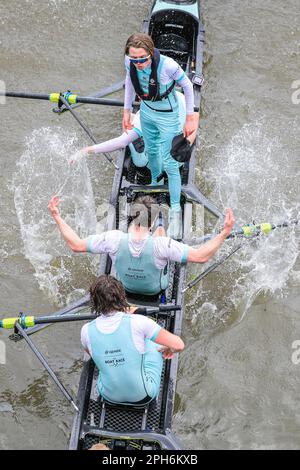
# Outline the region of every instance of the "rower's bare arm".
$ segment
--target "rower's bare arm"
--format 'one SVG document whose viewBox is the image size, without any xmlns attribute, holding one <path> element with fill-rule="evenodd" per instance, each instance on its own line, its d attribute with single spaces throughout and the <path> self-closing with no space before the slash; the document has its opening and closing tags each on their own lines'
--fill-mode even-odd
<svg viewBox="0 0 300 470">
<path fill-rule="evenodd" d="M 200 115 L 199 112 L 194 112 L 194 116 L 195 128 L 193 132 L 187 137 L 187 139 L 190 143 L 192 145 L 195 141 L 197 135 L 199 124 Z"/>
<path fill-rule="evenodd" d="M 188 262 L 203 263 L 207 262 L 218 250 L 228 236 L 232 230 L 235 223 L 235 220 L 233 214 L 232 209 L 227 209 L 225 218 L 224 225 L 222 232 L 213 239 L 207 242 L 198 248 L 194 248 L 190 247 L 188 252 L 188 256 L 187 258 Z"/>
<path fill-rule="evenodd" d="M 81 239 L 78 235 L 62 218 L 59 211 L 58 207 L 60 203 L 60 200 L 58 196 L 54 196 L 49 203 L 48 208 L 60 231 L 65 241 L 71 250 L 75 252 L 87 252 L 87 239 Z"/>
<path fill-rule="evenodd" d="M 184 343 L 182 339 L 178 336 L 171 333 L 165 329 L 162 328 L 159 332 L 155 340 L 155 343 L 165 346 L 173 352 L 181 352 L 184 348 Z"/>
<path fill-rule="evenodd" d="M 83 153 L 88 154 L 92 154 L 96 153 L 94 147 L 96 146 L 87 146 L 89 147 L 84 147 L 82 150 Z"/>
</svg>

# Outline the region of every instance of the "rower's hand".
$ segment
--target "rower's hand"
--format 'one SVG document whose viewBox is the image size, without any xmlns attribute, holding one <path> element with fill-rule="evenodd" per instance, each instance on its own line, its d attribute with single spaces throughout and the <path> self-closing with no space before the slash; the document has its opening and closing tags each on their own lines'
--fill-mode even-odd
<svg viewBox="0 0 300 470">
<path fill-rule="evenodd" d="M 134 314 L 139 308 L 140 307 L 134 306 L 130 306 L 127 308 L 127 312 L 131 314 Z"/>
<path fill-rule="evenodd" d="M 59 217 L 60 215 L 60 213 L 58 207 L 61 202 L 58 196 L 54 196 L 50 201 L 48 207 L 49 210 L 53 218 Z"/>
<path fill-rule="evenodd" d="M 87 154 L 92 153 L 93 153 L 90 149 L 90 147 L 86 147 L 82 149 L 81 149 L 73 154 L 68 161 L 69 165 L 77 165 Z"/>
<path fill-rule="evenodd" d="M 199 112 L 194 112 L 195 129 L 187 138 L 191 146 L 195 141 L 197 136 L 197 131 L 198 131 L 200 115 Z"/>
<path fill-rule="evenodd" d="M 188 115 L 187 114 L 183 132 L 184 133 L 184 137 L 186 137 L 186 138 L 192 134 L 196 131 L 197 131 L 198 122 L 193 113 L 192 115 Z"/>
<path fill-rule="evenodd" d="M 162 352 L 163 358 L 166 359 L 172 359 L 174 356 L 174 351 L 172 349 L 165 346 L 164 346 L 157 350 L 160 352 Z"/>
<path fill-rule="evenodd" d="M 131 114 L 130 110 L 128 110 L 124 109 L 123 116 L 123 129 L 126 133 L 130 130 L 134 128 L 133 127 L 131 123 Z"/>
<path fill-rule="evenodd" d="M 224 226 L 222 232 L 225 238 L 230 234 L 235 224 L 235 220 L 232 209 L 230 208 L 229 207 L 226 211 L 225 219 L 224 222 Z"/>
</svg>

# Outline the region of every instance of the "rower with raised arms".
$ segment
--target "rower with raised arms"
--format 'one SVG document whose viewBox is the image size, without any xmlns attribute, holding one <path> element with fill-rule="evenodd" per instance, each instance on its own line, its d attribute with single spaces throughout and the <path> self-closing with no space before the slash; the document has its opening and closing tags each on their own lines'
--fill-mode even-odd
<svg viewBox="0 0 300 470">
<path fill-rule="evenodd" d="M 143 315 L 138 314 L 139 310 L 131 314 L 122 283 L 110 275 L 102 275 L 95 280 L 90 289 L 90 296 L 93 312 L 99 317 L 90 323 L 83 326 L 81 333 L 81 341 L 85 350 L 93 359 L 100 372 L 97 385 L 99 394 L 107 401 L 114 403 L 127 404 L 145 404 L 156 398 L 159 392 L 163 362 L 163 357 L 170 360 L 175 353 L 184 350 L 184 344 L 180 337 L 159 326 L 155 321 Z"/>
<path fill-rule="evenodd" d="M 105 253 L 109 255 L 115 268 L 117 278 L 122 282 L 127 292 L 132 294 L 157 295 L 164 291 L 168 285 L 168 262 L 172 261 L 184 264 L 188 262 L 205 263 L 215 254 L 230 233 L 235 223 L 232 209 L 227 209 L 223 230 L 211 240 L 207 242 L 198 248 L 194 248 L 165 236 L 163 227 L 159 226 L 152 236 L 153 226 L 152 221 L 156 223 L 160 208 L 150 196 L 139 196 L 131 206 L 131 214 L 132 222 L 127 233 L 117 230 L 108 231 L 101 234 L 94 235 L 82 240 L 62 218 L 58 208 L 60 201 L 58 197 L 54 196 L 49 203 L 48 207 L 67 245 L 75 252 L 87 252 L 97 254 Z"/>
</svg>

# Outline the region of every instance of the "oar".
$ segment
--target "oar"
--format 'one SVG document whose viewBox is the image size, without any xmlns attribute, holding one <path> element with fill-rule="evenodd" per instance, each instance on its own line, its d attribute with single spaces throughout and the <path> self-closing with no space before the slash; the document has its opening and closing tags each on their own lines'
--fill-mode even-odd
<svg viewBox="0 0 300 470">
<path fill-rule="evenodd" d="M 238 230 L 231 232 L 227 239 L 230 239 L 238 237 L 243 237 L 249 240 L 253 239 L 258 236 L 262 234 L 267 234 L 276 229 L 280 228 L 284 228 L 288 227 L 292 225 L 298 225 L 299 221 L 297 220 L 293 220 L 289 222 L 285 222 L 278 224 L 267 223 L 257 224 L 251 224 L 243 226 Z M 194 286 L 198 283 L 211 272 L 223 263 L 237 251 L 243 246 L 243 243 L 236 247 L 228 254 L 223 257 L 218 261 L 215 262 L 199 275 L 190 282 L 182 291 L 182 294 Z M 211 233 L 211 235 L 207 235 L 201 239 L 202 242 L 210 239 L 216 235 Z M 199 239 L 196 244 L 197 244 L 201 241 Z"/>
<path fill-rule="evenodd" d="M 239 230 L 231 232 L 232 233 L 226 238 L 243 237 L 249 238 L 256 237 L 262 234 L 268 234 L 272 231 L 279 228 L 285 228 L 294 225 L 298 225 L 299 221 L 297 220 L 291 220 L 291 221 L 278 224 L 271 223 L 251 224 L 246 225 L 242 226 Z"/>
<path fill-rule="evenodd" d="M 89 104 L 104 105 L 120 107 L 124 107 L 124 102 L 119 100 L 114 100 L 97 98 L 89 96 L 81 97 L 77 95 L 70 92 L 63 93 L 63 95 L 69 104 L 71 105 L 79 103 Z M 60 103 L 61 93 L 56 92 L 48 94 L 31 93 L 23 92 L 13 92 L 5 91 L 7 92 L 0 91 L 0 96 L 28 99 L 42 100 L 49 101 L 53 103 Z M 134 105 L 139 105 L 139 103 L 134 103 Z"/>
<path fill-rule="evenodd" d="M 77 314 L 63 315 L 33 316 L 32 316 L 22 314 L 18 317 L 10 317 L 0 320 L 0 328 L 7 329 L 11 329 L 15 327 L 16 323 L 23 328 L 29 328 L 33 327 L 37 325 L 42 325 L 54 323 L 70 322 L 75 321 L 87 321 L 96 319 L 98 315 L 92 314 L 87 314 L 81 315 Z M 169 313 L 177 311 L 181 309 L 180 305 L 165 304 L 167 305 L 161 305 L 157 307 L 137 307 L 134 313 L 147 316 L 147 315 L 160 314 L 160 316 L 169 316 Z"/>
<path fill-rule="evenodd" d="M 199 275 L 190 282 L 187 285 L 181 292 L 184 293 L 188 290 L 193 287 L 198 283 L 210 273 L 216 269 L 217 267 L 223 263 L 241 248 L 243 244 L 241 244 L 236 247 L 228 254 L 227 254 L 211 265 Z"/>
<path fill-rule="evenodd" d="M 270 233 L 270 232 L 279 228 L 286 228 L 290 226 L 299 224 L 299 220 L 291 220 L 291 221 L 278 224 L 270 223 L 252 224 L 248 224 L 241 227 L 237 230 L 232 231 L 228 236 L 226 240 L 234 238 L 245 238 L 249 239 L 257 237 L 261 235 L 265 235 Z M 195 238 L 188 241 L 187 242 L 193 245 L 199 244 L 209 240 L 216 236 L 219 233 L 215 233 L 211 234 L 208 234 L 203 237 L 197 239 Z"/>
<path fill-rule="evenodd" d="M 62 102 L 82 128 L 83 128 L 94 144 L 95 144 L 99 143 L 97 141 L 90 130 L 82 121 L 71 107 L 66 99 L 63 95 L 60 95 L 61 102 Z M 102 152 L 106 159 L 118 170 L 119 168 L 114 162 L 112 158 L 106 153 Z"/>
<path fill-rule="evenodd" d="M 71 404 L 74 408 L 76 412 L 80 412 L 72 397 L 58 378 L 40 351 L 36 347 L 17 320 L 15 323 L 15 328 L 18 334 L 22 336 L 25 340 L 35 355 L 42 364 L 50 376 L 61 391 L 65 397 Z"/>
<path fill-rule="evenodd" d="M 50 318 L 55 315 L 55 316 L 60 317 L 64 316 L 70 313 L 74 313 L 84 308 L 89 304 L 90 298 L 89 294 L 87 295 L 86 295 L 82 298 L 75 302 L 74 302 L 70 305 L 59 310 L 52 315 L 48 316 Z M 27 330 L 27 335 L 31 335 L 43 329 L 47 328 L 50 324 L 51 323 L 47 323 L 39 325 L 38 325 L 31 327 Z M 22 339 L 21 335 L 16 334 L 12 334 L 8 338 L 16 342 Z"/>
</svg>

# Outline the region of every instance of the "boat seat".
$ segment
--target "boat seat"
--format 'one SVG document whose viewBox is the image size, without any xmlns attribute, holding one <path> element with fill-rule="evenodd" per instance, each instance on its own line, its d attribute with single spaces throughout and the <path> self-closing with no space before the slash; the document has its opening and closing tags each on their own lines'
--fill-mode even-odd
<svg viewBox="0 0 300 470">
<path fill-rule="evenodd" d="M 161 301 L 160 294 L 151 296 L 150 295 L 136 294 L 130 293 L 126 291 L 126 296 L 127 300 L 130 304 L 144 306 L 157 306 L 161 304 Z"/>
<path fill-rule="evenodd" d="M 131 403 L 125 404 L 113 403 L 107 400 L 102 397 L 99 397 L 99 401 L 106 406 L 112 408 L 127 409 L 134 410 L 143 411 L 147 408 L 155 406 L 157 402 L 157 399 L 154 399 L 149 402 L 137 404 Z"/>
</svg>

